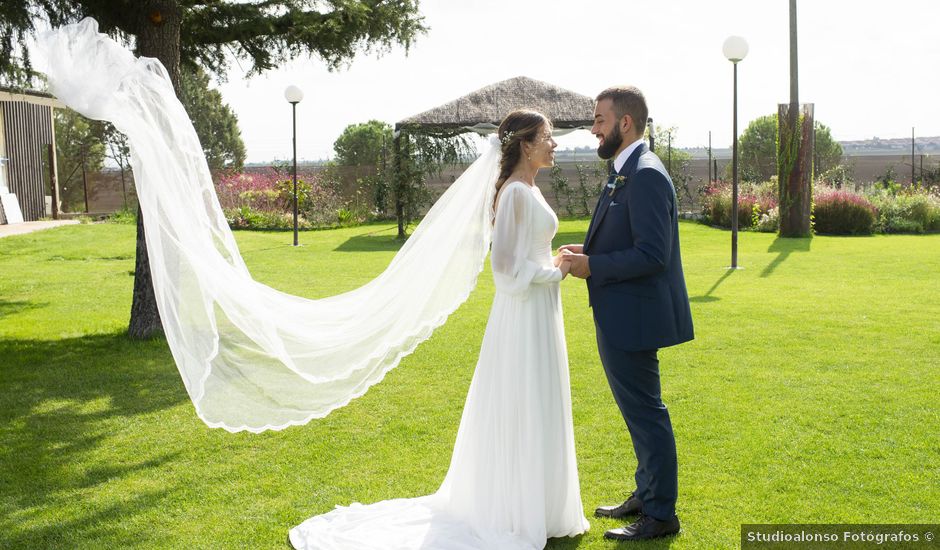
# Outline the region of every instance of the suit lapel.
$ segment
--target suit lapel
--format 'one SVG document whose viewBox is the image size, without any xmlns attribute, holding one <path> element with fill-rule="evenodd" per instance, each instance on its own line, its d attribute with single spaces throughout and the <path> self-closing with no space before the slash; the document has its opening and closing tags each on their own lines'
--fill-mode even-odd
<svg viewBox="0 0 940 550">
<path fill-rule="evenodd" d="M 587 248 L 588 243 L 598 222 L 598 214 L 608 192 L 606 185 L 601 188 L 601 192 L 597 200 L 591 219 L 584 244 L 584 248 Z"/>
<path fill-rule="evenodd" d="M 595 209 L 589 231 L 584 244 L 584 249 L 588 248 L 591 239 L 603 220 L 609 208 L 610 198 L 610 194 L 605 186 L 601 197 Z M 629 179 L 636 170 L 639 158 L 648 150 L 646 143 L 641 143 L 625 162 L 618 174 L 627 178 L 627 185 L 629 185 Z"/>
</svg>

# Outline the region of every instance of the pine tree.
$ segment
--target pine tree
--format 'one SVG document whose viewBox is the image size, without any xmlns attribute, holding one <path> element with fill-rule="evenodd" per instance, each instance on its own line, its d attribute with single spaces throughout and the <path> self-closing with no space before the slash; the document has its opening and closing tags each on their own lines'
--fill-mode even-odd
<svg viewBox="0 0 940 550">
<path fill-rule="evenodd" d="M 31 65 L 26 42 L 38 29 L 75 22 L 85 17 L 95 17 L 101 30 L 126 43 L 135 43 L 137 55 L 157 58 L 165 66 L 177 95 L 181 96 L 181 64 L 197 66 L 216 76 L 224 76 L 231 55 L 251 63 L 251 74 L 256 74 L 276 67 L 294 57 L 305 54 L 319 56 L 332 70 L 348 64 L 357 52 L 386 51 L 397 43 L 409 48 L 415 38 L 426 31 L 415 0 L 21 0 L 0 3 L 0 73 L 9 81 L 26 81 L 30 77 Z M 162 330 L 151 279 L 143 226 L 143 212 L 138 212 L 136 269 L 129 335 L 135 338 L 148 338 Z"/>
</svg>

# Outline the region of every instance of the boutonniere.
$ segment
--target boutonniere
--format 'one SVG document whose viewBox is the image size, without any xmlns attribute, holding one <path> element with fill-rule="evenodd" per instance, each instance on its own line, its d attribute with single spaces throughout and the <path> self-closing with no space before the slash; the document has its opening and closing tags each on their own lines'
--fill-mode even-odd
<svg viewBox="0 0 940 550">
<path fill-rule="evenodd" d="M 612 179 L 614 180 L 606 184 L 608 191 L 608 195 L 612 197 L 616 191 L 616 190 L 620 188 L 626 183 L 627 179 L 626 176 L 618 175 Z"/>
</svg>

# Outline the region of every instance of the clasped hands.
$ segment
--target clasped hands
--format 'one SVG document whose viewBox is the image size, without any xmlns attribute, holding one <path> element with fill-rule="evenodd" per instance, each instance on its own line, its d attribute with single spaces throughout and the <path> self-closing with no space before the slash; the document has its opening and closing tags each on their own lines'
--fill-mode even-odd
<svg viewBox="0 0 940 550">
<path fill-rule="evenodd" d="M 570 244 L 559 247 L 558 254 L 553 257 L 553 264 L 560 269 L 564 278 L 569 274 L 579 278 L 585 279 L 590 276 L 590 268 L 588 258 L 583 252 L 583 245 L 577 244 Z"/>
</svg>

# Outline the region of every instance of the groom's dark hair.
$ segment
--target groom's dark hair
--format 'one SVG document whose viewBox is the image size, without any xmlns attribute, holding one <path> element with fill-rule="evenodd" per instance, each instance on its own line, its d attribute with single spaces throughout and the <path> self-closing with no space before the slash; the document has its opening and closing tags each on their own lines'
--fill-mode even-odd
<svg viewBox="0 0 940 550">
<path fill-rule="evenodd" d="M 624 115 L 630 115 L 639 134 L 642 136 L 644 132 L 648 115 L 648 110 L 643 93 L 636 86 L 614 86 L 604 90 L 597 96 L 596 101 L 610 99 L 613 104 L 613 109 L 619 121 Z"/>
</svg>

